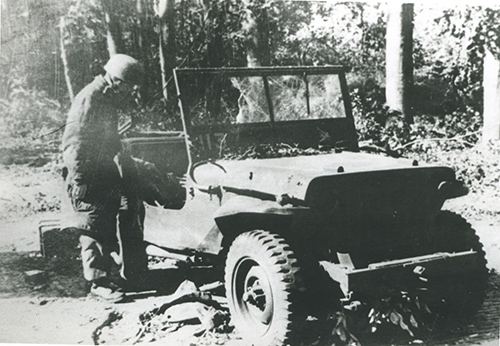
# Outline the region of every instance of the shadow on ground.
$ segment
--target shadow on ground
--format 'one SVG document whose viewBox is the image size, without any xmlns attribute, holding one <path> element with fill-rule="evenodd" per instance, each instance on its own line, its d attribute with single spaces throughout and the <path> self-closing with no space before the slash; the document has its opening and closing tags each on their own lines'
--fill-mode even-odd
<svg viewBox="0 0 500 346">
<path fill-rule="evenodd" d="M 81 297 L 87 295 L 88 289 L 87 284 L 81 276 L 81 264 L 77 259 L 59 258 L 55 257 L 51 258 L 45 258 L 33 253 L 5 253 L 0 253 L 0 293 L 2 297 L 40 296 L 49 297 Z M 29 273 L 34 273 L 31 278 Z"/>
<path fill-rule="evenodd" d="M 39 252 L 0 252 L 0 298 L 30 296 L 53 297 L 85 297 L 89 291 L 89 284 L 83 279 L 78 240 L 78 233 L 72 232 L 49 231 L 43 234 L 44 240 L 42 249 L 43 255 Z M 172 294 L 184 280 L 189 280 L 200 286 L 207 283 L 222 279 L 222 273 L 215 270 L 211 267 L 170 266 L 169 268 L 150 270 L 146 277 L 128 283 L 122 282 L 127 290 L 136 293 L 130 295 L 131 299 L 140 299 L 149 296 Z M 117 265 L 113 270 L 115 279 L 119 280 L 119 269 Z"/>
</svg>

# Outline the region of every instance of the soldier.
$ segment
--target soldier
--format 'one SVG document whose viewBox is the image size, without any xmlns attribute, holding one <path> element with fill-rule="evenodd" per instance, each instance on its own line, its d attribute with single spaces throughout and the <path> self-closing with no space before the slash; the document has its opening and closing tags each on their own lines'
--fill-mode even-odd
<svg viewBox="0 0 500 346">
<path fill-rule="evenodd" d="M 136 224 L 143 216 L 142 202 L 135 200 L 134 191 L 124 191 L 129 195 L 124 198 L 123 186 L 132 184 L 124 184 L 122 166 L 118 160 L 121 144 L 118 132 L 118 110 L 126 106 L 132 97 L 133 87 L 139 84 L 143 74 L 143 68 L 137 60 L 124 54 L 117 54 L 112 56 L 104 67 L 106 74 L 98 76 L 77 94 L 70 108 L 62 141 L 65 183 L 71 205 L 71 217 L 65 226 L 79 229 L 81 233 L 80 240 L 84 278 L 92 283 L 90 293 L 113 302 L 120 302 L 125 296 L 121 288 L 110 279 L 110 270 L 113 260 L 111 256 L 119 251 L 116 230 L 117 216 L 120 210 L 120 221 L 128 226 L 123 225 L 126 232 L 133 232 L 133 228 L 139 228 L 143 225 Z M 142 243 L 142 235 L 127 237 Z M 123 207 L 122 199 L 126 202 Z"/>
</svg>

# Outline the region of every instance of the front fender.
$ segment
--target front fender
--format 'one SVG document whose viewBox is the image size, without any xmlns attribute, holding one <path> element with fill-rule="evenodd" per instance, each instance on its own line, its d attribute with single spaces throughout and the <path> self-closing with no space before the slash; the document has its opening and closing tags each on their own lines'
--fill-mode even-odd
<svg viewBox="0 0 500 346">
<path fill-rule="evenodd" d="M 241 196 L 230 198 L 216 213 L 214 217 L 217 225 L 224 237 L 232 239 L 242 232 L 258 229 L 263 229 L 283 234 L 303 230 L 304 225 L 310 225 L 313 220 L 311 208 L 307 207 L 280 206 L 277 202 L 267 201 Z"/>
</svg>

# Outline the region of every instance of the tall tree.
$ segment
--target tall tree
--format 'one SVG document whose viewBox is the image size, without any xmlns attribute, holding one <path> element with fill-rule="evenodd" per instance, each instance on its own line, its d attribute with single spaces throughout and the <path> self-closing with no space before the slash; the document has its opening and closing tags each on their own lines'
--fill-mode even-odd
<svg viewBox="0 0 500 346">
<path fill-rule="evenodd" d="M 63 64 L 63 68 L 65 80 L 68 92 L 68 95 L 71 101 L 73 101 L 74 95 L 74 91 L 69 69 L 68 59 L 67 55 L 65 42 L 66 28 L 65 19 L 63 15 L 60 20 L 59 26 L 60 34 L 60 44 L 61 60 Z"/>
<path fill-rule="evenodd" d="M 123 53 L 123 44 L 121 28 L 117 14 L 118 7 L 119 5 L 119 1 L 111 0 L 102 0 L 102 3 L 106 25 L 106 37 L 109 56 L 119 53 Z"/>
<path fill-rule="evenodd" d="M 484 74 L 483 80 L 484 98 L 484 103 L 483 118 L 484 122 L 482 134 L 482 139 L 485 143 L 491 140 L 500 140 L 500 58 L 488 49 L 486 49 L 483 68 Z"/>
<path fill-rule="evenodd" d="M 156 14 L 158 15 L 160 22 L 159 49 L 159 55 L 161 71 L 162 93 L 165 100 L 168 100 L 169 88 L 169 82 L 172 76 L 172 69 L 175 68 L 176 51 L 175 10 L 175 0 L 161 0 L 156 10 Z M 171 87 L 170 90 L 174 90 Z"/>
<path fill-rule="evenodd" d="M 405 3 L 403 4 L 395 2 L 388 5 L 389 10 L 387 23 L 386 40 L 386 102 L 390 109 L 402 112 L 407 123 L 413 123 L 413 117 L 414 113 L 411 96 L 413 85 L 413 25 L 414 9 L 413 4 Z"/>
<path fill-rule="evenodd" d="M 203 4 L 206 32 L 206 39 L 207 43 L 206 54 L 206 64 L 210 67 L 220 67 L 224 65 L 225 58 L 224 53 L 224 34 L 227 29 L 226 22 L 226 17 L 225 4 L 217 0 L 205 0 Z M 215 77 L 209 80 L 207 92 L 205 96 L 207 110 L 211 115 L 216 116 L 221 113 L 222 84 L 220 78 Z"/>
<path fill-rule="evenodd" d="M 252 67 L 270 65 L 270 59 L 269 28 L 269 20 L 267 12 L 266 0 L 243 0 L 244 12 L 244 18 L 242 26 L 244 32 L 246 36 L 247 66 Z"/>
<path fill-rule="evenodd" d="M 204 6 L 204 11 L 206 20 L 205 23 L 206 27 L 207 45 L 206 53 L 208 66 L 213 67 L 219 67 L 223 65 L 224 61 L 224 40 L 223 35 L 226 28 L 225 23 L 225 15 L 224 4 L 217 1 L 206 0 Z"/>
<path fill-rule="evenodd" d="M 135 37 L 136 57 L 140 58 L 144 67 L 145 71 L 149 71 L 149 65 L 148 54 L 149 44 L 148 35 L 146 30 L 148 18 L 148 10 L 147 3 L 143 0 L 136 0 L 136 10 L 137 16 L 135 30 Z M 148 75 L 145 73 L 143 77 L 142 88 L 142 96 L 146 101 L 149 97 L 149 82 Z"/>
</svg>

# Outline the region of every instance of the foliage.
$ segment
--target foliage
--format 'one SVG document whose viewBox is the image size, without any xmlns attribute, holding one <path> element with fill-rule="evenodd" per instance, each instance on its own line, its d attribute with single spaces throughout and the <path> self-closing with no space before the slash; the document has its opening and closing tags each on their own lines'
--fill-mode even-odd
<svg viewBox="0 0 500 346">
<path fill-rule="evenodd" d="M 1 25 L 2 39 L 0 53 L 0 98 L 5 99 L 10 92 L 11 85 L 9 80 L 13 74 L 20 75 L 24 80 L 26 89 L 35 88 L 45 92 L 48 97 L 59 100 L 59 96 L 65 96 L 65 85 L 60 83 L 62 77 L 58 73 L 60 62 L 57 58 L 59 53 L 57 48 L 59 40 L 57 26 L 60 17 L 67 8 L 68 0 L 49 0 L 23 1 L 7 0 L 2 2 L 2 18 Z"/>
<path fill-rule="evenodd" d="M 53 153 L 58 150 L 58 139 L 61 134 L 53 129 L 59 129 L 64 122 L 64 111 L 60 104 L 47 96 L 44 91 L 26 88 L 24 78 L 19 77 L 18 73 L 12 73 L 9 79 L 11 89 L 7 99 L 0 99 L 0 138 L 0 164 L 23 163 L 30 163 L 34 165 L 43 165 Z"/>
<path fill-rule="evenodd" d="M 373 304 L 368 313 L 368 324 L 371 332 L 374 333 L 383 328 L 389 325 L 393 325 L 408 333 L 412 337 L 425 330 L 430 327 L 423 324 L 428 319 L 431 314 L 431 312 L 427 305 L 420 299 L 418 295 L 411 295 L 407 292 L 400 292 L 400 295 L 395 295 L 381 299 Z"/>
<path fill-rule="evenodd" d="M 32 90 L 26 89 L 23 85 L 23 79 L 15 79 L 10 81 L 12 85 L 9 97 L 9 101 L 5 100 L 0 104 L 2 115 L 0 119 L 1 125 L 2 137 L 23 137 L 33 135 L 39 135 L 48 131 L 61 123 L 62 120 L 61 107 L 59 103 L 47 97 L 44 91 Z"/>
<path fill-rule="evenodd" d="M 416 79 L 429 79 L 433 81 L 442 80 L 444 85 L 434 85 L 433 91 L 445 97 L 445 101 L 448 106 L 444 111 L 461 110 L 468 106 L 479 110 L 482 105 L 482 66 L 486 48 L 498 57 L 500 52 L 500 32 L 496 23 L 500 16 L 500 9 L 498 5 L 492 4 L 487 7 L 471 6 L 460 6 L 439 11 L 427 11 L 421 7 L 422 17 L 427 13 L 427 17 L 420 24 L 423 30 L 416 30 L 417 38 L 426 48 L 423 52 L 424 67 Z M 450 109 L 448 102 L 452 104 L 455 109 Z M 426 83 L 429 88 L 433 87 Z"/>
<path fill-rule="evenodd" d="M 465 7 L 459 7 L 454 9 L 446 9 L 437 13 L 434 13 L 421 24 L 424 28 L 418 37 L 427 48 L 424 52 L 425 67 L 417 78 L 422 81 L 422 76 L 428 75 L 433 80 L 443 80 L 443 85 L 428 86 L 429 92 L 446 97 L 448 101 L 454 104 L 456 110 L 472 104 L 476 105 L 480 102 L 481 84 L 481 74 L 482 60 L 476 58 L 475 54 L 480 44 L 477 40 L 476 32 L 480 29 L 482 12 L 481 8 Z M 444 89 L 439 93 L 439 87 Z"/>
<path fill-rule="evenodd" d="M 265 27 L 269 32 L 271 65 L 324 64 L 343 64 L 348 66 L 352 73 L 350 84 L 364 101 L 363 109 L 359 110 L 361 130 L 361 138 L 372 138 L 383 130 L 384 111 L 385 5 L 381 3 L 322 3 L 257 0 L 240 1 L 230 0 L 184 0 L 175 2 L 175 65 L 180 67 L 225 66 L 241 66 L 246 64 L 246 42 L 248 34 L 244 19 L 250 10 L 258 20 L 267 20 Z M 439 115 L 456 112 L 462 117 L 471 114 L 466 107 L 481 110 L 481 63 L 485 44 L 495 52 L 497 29 L 494 25 L 499 11 L 477 7 L 464 6 L 449 10 L 438 10 L 416 6 L 415 18 L 414 58 L 416 71 L 415 104 L 417 113 Z M 142 122 L 162 128 L 169 127 L 173 117 L 178 117 L 175 98 L 162 100 L 158 47 L 160 22 L 153 14 L 153 0 L 144 1 L 144 21 L 138 22 L 137 0 L 115 1 L 114 15 L 119 19 L 126 53 L 141 58 L 147 66 L 148 101 L 141 112 Z M 46 0 L 52 9 L 49 23 L 56 29 L 58 14 L 64 14 L 66 24 L 63 40 L 67 49 L 71 78 L 76 92 L 95 75 L 102 71 L 101 67 L 107 58 L 105 37 L 106 29 L 101 1 L 67 0 L 56 4 Z M 45 71 L 24 69 L 25 89 L 44 89 L 48 95 L 55 95 L 51 83 L 33 83 L 33 75 L 48 73 L 58 75 L 56 84 L 63 85 L 59 63 L 58 72 L 52 67 Z M 41 64 L 52 65 L 60 52 L 45 50 L 40 51 Z M 141 31 L 146 39 L 140 48 L 138 38 Z M 58 29 L 49 34 L 57 41 Z M 58 99 L 66 101 L 63 94 L 58 94 Z M 173 80 L 169 79 L 169 88 L 173 88 Z M 401 135 L 406 136 L 408 131 L 403 129 Z M 33 14 L 38 15 L 35 8 Z"/>
<path fill-rule="evenodd" d="M 327 323 L 331 323 L 333 327 L 330 333 L 329 341 L 334 343 L 331 345 L 342 345 L 357 346 L 361 345 L 361 344 L 354 334 L 349 330 L 349 319 L 347 314 L 343 311 L 336 311 L 327 315 Z"/>
<path fill-rule="evenodd" d="M 368 76 L 375 75 L 380 76 L 384 69 L 385 25 L 384 7 L 380 4 L 342 3 L 333 3 L 329 4 L 307 4 L 300 7 L 289 5 L 289 8 L 284 8 L 283 13 L 289 20 L 281 21 L 282 25 L 286 25 L 284 29 L 278 30 L 280 41 L 279 46 L 275 47 L 278 63 L 291 65 L 300 64 L 313 65 L 334 64 L 342 64 L 348 66 L 355 72 Z"/>
<path fill-rule="evenodd" d="M 69 73 L 75 94 L 91 81 L 94 76 L 102 71 L 102 64 L 106 58 L 106 48 L 104 40 L 103 42 L 105 28 L 102 11 L 97 0 L 91 1 L 72 1 L 64 17 L 65 25 L 62 40 L 66 47 L 68 63 Z"/>
<path fill-rule="evenodd" d="M 500 169 L 498 159 L 500 152 L 500 145 L 497 143 L 489 143 L 483 146 L 477 146 L 466 149 L 461 148 L 445 149 L 438 144 L 433 143 L 429 145 L 426 151 L 416 152 L 412 155 L 419 158 L 423 161 L 440 164 L 452 167 L 456 170 L 457 178 L 465 182 L 472 192 L 489 195 L 497 201 L 500 201 L 500 195 L 498 189 L 498 185 L 500 182 Z"/>
<path fill-rule="evenodd" d="M 409 125 L 405 123 L 401 115 L 397 112 L 390 112 L 384 104 L 384 98 L 383 89 L 372 79 L 368 79 L 359 84 L 351 92 L 353 110 L 360 141 L 371 141 L 377 146 L 397 151 L 399 155 L 409 152 L 425 151 L 430 142 L 436 141 L 441 143 L 442 150 L 449 149 L 471 147 L 478 141 L 479 133 L 482 123 L 482 118 L 478 110 L 470 106 L 465 106 L 446 114 L 441 113 L 437 115 L 421 114 L 417 116 L 414 124 Z"/>
<path fill-rule="evenodd" d="M 301 155 L 316 155 L 331 152 L 335 149 L 328 147 L 316 149 L 317 148 L 302 148 L 296 145 L 292 145 L 285 143 L 277 143 L 275 144 L 263 144 L 253 145 L 244 149 L 240 147 L 236 150 L 232 148 L 223 154 L 224 159 L 235 159 L 239 160 L 248 159 L 268 158 L 287 157 L 293 157 Z"/>
</svg>

